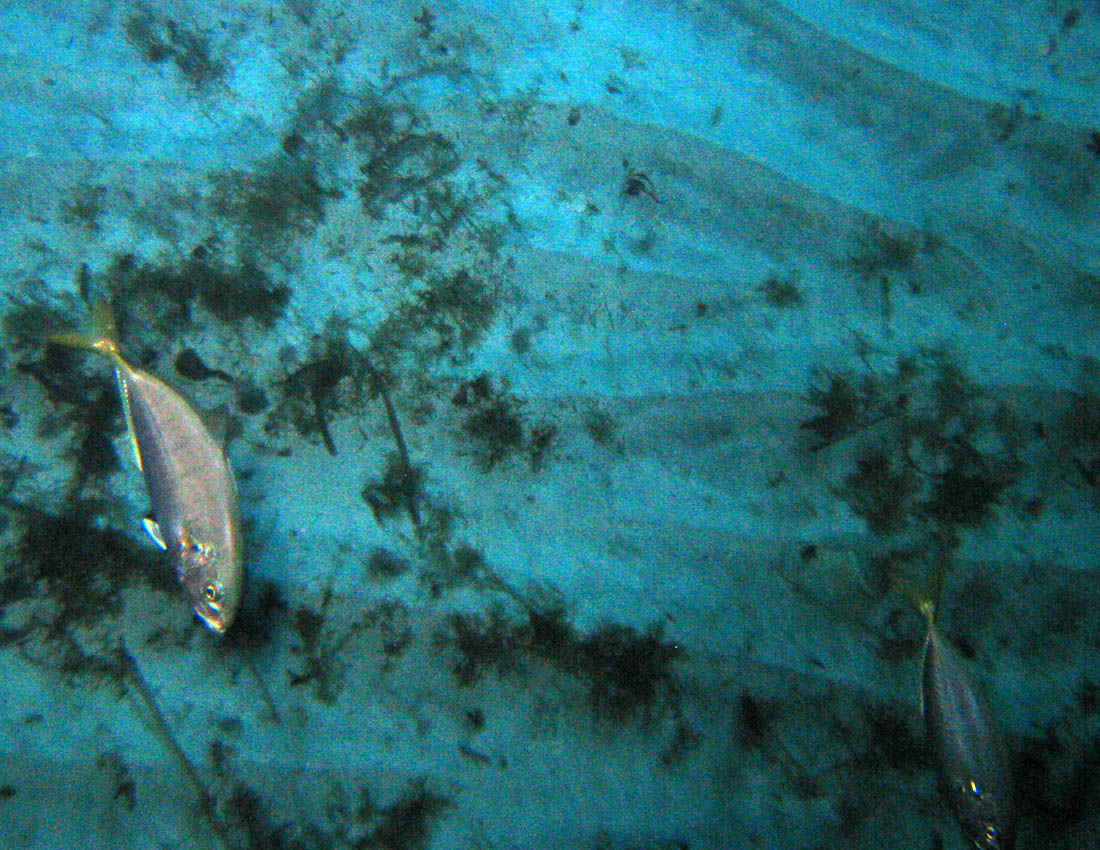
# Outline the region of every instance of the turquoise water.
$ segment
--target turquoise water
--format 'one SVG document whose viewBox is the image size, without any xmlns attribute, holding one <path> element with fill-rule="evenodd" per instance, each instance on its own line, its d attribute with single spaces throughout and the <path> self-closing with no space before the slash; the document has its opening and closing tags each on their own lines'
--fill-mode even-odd
<svg viewBox="0 0 1100 850">
<path fill-rule="evenodd" d="M 920 716 L 923 622 L 899 587 L 927 596 L 942 577 L 938 624 L 1003 733 L 1016 786 L 1020 848 L 1097 845 L 1098 647 L 1100 196 L 1100 11 L 1095 4 L 736 2 L 287 3 L 7 4 L 1 12 L 0 282 L 0 844 L 5 848 L 560 848 L 624 850 L 965 846 L 937 783 Z M 141 527 L 151 507 L 107 361 L 49 344 L 50 333 L 89 327 L 95 302 L 110 302 L 126 361 L 165 382 L 202 417 L 234 467 L 246 543 L 244 605 L 224 638 L 197 622 L 169 562 Z"/>
</svg>

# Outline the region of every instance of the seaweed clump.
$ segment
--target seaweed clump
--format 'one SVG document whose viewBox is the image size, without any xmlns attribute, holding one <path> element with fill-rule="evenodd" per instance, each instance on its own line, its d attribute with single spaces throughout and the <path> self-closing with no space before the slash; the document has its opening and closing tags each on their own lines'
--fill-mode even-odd
<svg viewBox="0 0 1100 850">
<path fill-rule="evenodd" d="M 982 525 L 989 519 L 993 507 L 999 500 L 1000 496 L 1008 481 L 992 471 L 986 459 L 968 442 L 961 441 L 948 450 L 948 466 L 944 471 L 934 476 L 930 494 L 921 507 L 927 516 L 943 525 L 974 527 Z"/>
<path fill-rule="evenodd" d="M 922 245 L 921 241 L 918 237 L 893 233 L 886 229 L 878 221 L 868 220 L 855 235 L 855 247 L 844 263 L 845 267 L 866 282 L 888 272 L 904 270 L 911 265 Z"/>
<path fill-rule="evenodd" d="M 61 204 L 62 219 L 65 223 L 79 226 L 92 233 L 99 232 L 99 218 L 104 209 L 107 192 L 106 187 L 101 185 L 79 184 L 71 190 L 70 200 Z"/>
<path fill-rule="evenodd" d="M 799 426 L 818 437 L 811 450 L 820 450 L 844 440 L 858 438 L 854 469 L 846 475 L 840 494 L 856 514 L 865 519 L 872 534 L 887 535 L 901 531 L 915 521 L 931 534 L 981 526 L 992 518 L 994 509 L 1020 474 L 1019 451 L 1025 437 L 1013 414 L 1004 406 L 991 406 L 944 351 L 924 349 L 913 355 L 900 358 L 894 371 L 883 376 L 830 374 L 827 385 L 812 384 L 808 399 L 821 411 Z"/>
<path fill-rule="evenodd" d="M 793 277 L 783 277 L 771 273 L 757 289 L 762 293 L 770 306 L 777 308 L 789 308 L 801 306 L 803 302 L 803 297 L 802 293 Z"/>
<path fill-rule="evenodd" d="M 343 130 L 368 157 L 359 168 L 362 177 L 357 186 L 364 212 L 373 219 L 380 219 L 389 206 L 409 200 L 423 206 L 426 213 L 439 205 L 439 198 L 446 194 L 445 178 L 459 167 L 461 160 L 453 142 L 437 131 L 427 128 L 425 118 L 406 106 L 388 103 L 374 91 L 368 89 L 360 98 L 358 108 L 342 125 Z M 452 226 L 457 217 L 452 215 L 450 219 Z M 448 217 L 441 217 L 441 222 L 446 222 Z M 451 227 L 445 226 L 444 231 L 449 232 Z"/>
<path fill-rule="evenodd" d="M 228 831 L 239 843 L 232 845 L 253 850 L 424 850 L 429 846 L 432 825 L 454 803 L 450 797 L 428 790 L 426 782 L 420 779 L 410 781 L 404 792 L 389 805 L 376 806 L 368 789 L 362 786 L 358 788 L 357 800 L 351 799 L 341 784 L 337 783 L 331 788 L 321 821 L 292 822 L 275 820 L 269 804 L 252 788 L 240 782 L 234 785 L 223 806 Z"/>
<path fill-rule="evenodd" d="M 265 419 L 264 431 L 270 435 L 280 435 L 289 425 L 300 435 L 315 443 L 322 442 L 330 454 L 337 455 L 338 448 L 329 426 L 331 419 L 361 410 L 366 404 L 384 392 L 386 379 L 373 368 L 366 354 L 348 342 L 346 325 L 341 320 L 333 318 L 328 321 L 323 332 L 314 339 L 305 358 L 293 367 L 280 382 L 281 395 Z M 285 360 L 293 363 L 291 352 Z"/>
<path fill-rule="evenodd" d="M 376 522 L 381 525 L 399 513 L 410 512 L 411 517 L 416 506 L 424 503 L 426 498 L 423 485 L 423 470 L 418 466 L 407 465 L 397 453 L 391 453 L 388 457 L 386 465 L 380 478 L 368 481 L 364 485 L 361 491 L 361 497 L 370 508 Z"/>
<path fill-rule="evenodd" d="M 209 41 L 206 37 L 167 18 L 157 16 L 146 10 L 141 10 L 129 16 L 123 24 L 123 31 L 127 41 L 136 49 L 145 61 L 155 65 L 170 60 L 183 77 L 196 89 L 203 89 L 223 76 L 226 70 L 225 64 L 211 55 Z"/>
<path fill-rule="evenodd" d="M 904 528 L 908 521 L 907 510 L 917 489 L 917 483 L 913 471 L 897 464 L 897 460 L 878 449 L 873 449 L 856 459 L 857 468 L 845 478 L 842 494 L 854 512 L 867 521 L 869 529 L 876 534 L 887 534 Z"/>
<path fill-rule="evenodd" d="M 816 376 L 808 391 L 807 400 L 821 411 L 816 415 L 802 422 L 799 427 L 816 435 L 818 441 L 813 447 L 814 451 L 822 449 L 879 420 L 880 416 L 876 410 L 876 388 L 871 378 L 865 378 L 857 384 L 851 376 L 837 373 L 828 373 L 823 376 L 827 381 L 825 386 L 820 385 L 820 376 Z"/>
<path fill-rule="evenodd" d="M 474 457 L 482 472 L 490 471 L 512 454 L 526 451 L 532 471 L 539 470 L 557 437 L 557 427 L 551 424 L 538 424 L 526 431 L 520 412 L 523 401 L 501 389 L 495 389 L 489 376 L 483 373 L 473 379 L 462 382 L 452 397 L 452 405 L 468 411 L 463 421 L 463 430 L 474 442 Z"/>
<path fill-rule="evenodd" d="M 270 642 L 277 622 L 286 614 L 288 606 L 278 586 L 268 578 L 249 582 L 245 585 L 245 592 L 240 611 L 233 627 L 221 640 L 221 645 L 248 651 L 258 650 Z"/>
<path fill-rule="evenodd" d="M 1093 488 L 1100 487 L 1100 394 L 1092 391 L 1075 392 L 1051 429 L 1049 443 L 1056 456 L 1072 465 L 1083 482 Z"/>
<path fill-rule="evenodd" d="M 451 669 L 459 684 L 466 687 L 476 682 L 487 668 L 503 676 L 523 669 L 525 659 L 538 659 L 587 682 L 588 701 L 596 716 L 619 724 L 640 713 L 647 720 L 658 702 L 676 708 L 680 690 L 671 667 L 682 651 L 676 643 L 665 641 L 660 625 L 651 625 L 640 633 L 635 628 L 617 624 L 607 624 L 581 637 L 566 620 L 563 608 L 553 606 L 543 609 L 528 607 L 526 620 L 518 623 L 509 620 L 500 608 L 494 608 L 486 615 L 455 614 L 451 617 L 447 631 L 437 635 L 436 647 L 453 647 L 459 654 Z"/>
<path fill-rule="evenodd" d="M 485 472 L 490 471 L 508 455 L 523 444 L 523 426 L 518 414 L 515 400 L 503 395 L 497 395 L 468 414 L 463 424 L 464 431 L 476 442 L 475 457 L 480 468 Z"/>
<path fill-rule="evenodd" d="M 7 605 L 17 601 L 39 601 L 43 593 L 52 603 L 51 630 L 61 630 L 70 626 L 94 623 L 110 616 L 121 607 L 123 589 L 140 580 L 166 593 L 176 593 L 170 571 L 164 569 L 158 552 L 138 545 L 118 531 L 100 528 L 96 522 L 97 508 L 95 502 L 80 501 L 58 515 L 27 505 L 8 503 L 22 527 L 12 557 L 6 560 L 0 587 L 0 603 Z"/>
<path fill-rule="evenodd" d="M 343 689 L 347 665 L 342 656 L 349 644 L 371 629 L 376 629 L 379 637 L 378 651 L 383 658 L 383 669 L 388 669 L 394 659 L 400 656 L 411 643 L 413 637 L 405 607 L 397 601 L 384 601 L 363 611 L 355 618 L 337 627 L 328 622 L 333 593 L 330 586 L 325 592 L 317 609 L 304 605 L 294 608 L 290 622 L 298 639 L 291 652 L 301 659 L 300 670 L 288 670 L 289 685 L 294 688 L 309 684 L 317 701 L 329 705 L 335 703 Z"/>
<path fill-rule="evenodd" d="M 428 791 L 424 782 L 415 782 L 399 799 L 388 805 L 380 808 L 375 807 L 366 799 L 360 810 L 360 817 L 368 822 L 368 833 L 355 846 L 364 850 L 425 850 L 429 843 L 431 824 L 447 809 L 453 807 L 452 799 L 444 795 Z"/>
<path fill-rule="evenodd" d="M 633 627 L 611 624 L 602 627 L 582 640 L 577 647 L 579 667 L 585 672 L 590 682 L 589 701 L 598 714 L 615 721 L 624 721 L 637 711 L 649 712 L 662 692 L 667 698 L 674 698 L 679 693 L 670 672 L 670 665 L 680 654 L 679 645 L 664 641 L 662 626 L 650 626 L 640 634 Z"/>
<path fill-rule="evenodd" d="M 483 278 L 464 268 L 449 273 L 424 271 L 426 279 L 414 298 L 400 306 L 387 317 L 372 335 L 371 350 L 375 360 L 384 368 L 391 368 L 401 352 L 416 349 L 417 356 L 425 360 L 437 360 L 440 356 L 464 354 L 479 341 L 492 324 L 500 307 L 501 297 L 498 288 Z"/>
<path fill-rule="evenodd" d="M 1051 719 L 1033 729 L 1018 745 L 1015 772 L 1019 797 L 1024 807 L 1020 817 L 1034 824 L 1035 834 L 1044 836 L 1047 846 L 1078 847 L 1083 824 L 1093 818 L 1100 802 L 1100 730 L 1096 724 L 1095 708 L 1087 701 L 1082 704 L 1079 695 Z"/>
<path fill-rule="evenodd" d="M 87 483 L 100 483 L 119 468 L 119 461 L 112 439 L 123 427 L 117 388 L 105 378 L 86 374 L 76 366 L 83 356 L 58 345 L 48 345 L 41 359 L 22 359 L 16 367 L 37 381 L 55 408 L 40 419 L 37 430 L 39 437 L 51 437 L 66 429 L 70 430 L 72 436 L 66 440 L 63 455 L 74 463 L 74 471 L 67 492 L 69 499 L 79 496 Z"/>
<path fill-rule="evenodd" d="M 337 190 L 324 188 L 313 164 L 304 160 L 283 155 L 251 171 L 226 171 L 214 177 L 214 210 L 218 213 L 236 219 L 251 246 L 280 245 L 293 236 L 309 235 L 324 219 L 326 202 L 331 198 L 339 198 L 341 193 Z"/>
<path fill-rule="evenodd" d="M 193 305 L 198 302 L 220 320 L 231 324 L 250 318 L 268 329 L 283 315 L 290 296 L 289 287 L 276 283 L 255 263 L 247 260 L 234 267 L 223 263 L 203 250 L 177 264 L 148 262 L 133 254 L 118 256 L 107 270 L 106 277 L 122 319 L 133 325 L 146 326 L 151 319 L 162 333 L 178 332 L 179 327 L 191 322 Z"/>
</svg>

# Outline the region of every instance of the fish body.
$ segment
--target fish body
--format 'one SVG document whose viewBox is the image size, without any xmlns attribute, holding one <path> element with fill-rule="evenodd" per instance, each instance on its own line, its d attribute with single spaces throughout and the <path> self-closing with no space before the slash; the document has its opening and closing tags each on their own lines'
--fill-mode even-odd
<svg viewBox="0 0 1100 850">
<path fill-rule="evenodd" d="M 154 375 L 129 364 L 121 355 L 114 337 L 113 326 L 103 307 L 98 309 L 93 334 L 54 336 L 54 342 L 97 351 L 113 360 L 136 462 L 140 468 L 152 506 L 153 517 L 145 523 L 150 536 L 168 553 L 178 578 L 197 615 L 212 630 L 224 634 L 236 615 L 243 587 L 243 538 L 235 483 L 227 457 L 194 408 L 182 396 Z"/>
<path fill-rule="evenodd" d="M 954 813 L 966 840 L 977 850 L 1010 850 L 1014 847 L 1017 821 L 1013 780 L 1005 746 L 989 708 L 971 682 L 957 653 L 940 635 L 935 626 L 931 604 L 925 603 L 920 607 L 928 622 L 921 682 L 922 707 L 926 732 L 938 774 L 941 791 Z"/>
</svg>

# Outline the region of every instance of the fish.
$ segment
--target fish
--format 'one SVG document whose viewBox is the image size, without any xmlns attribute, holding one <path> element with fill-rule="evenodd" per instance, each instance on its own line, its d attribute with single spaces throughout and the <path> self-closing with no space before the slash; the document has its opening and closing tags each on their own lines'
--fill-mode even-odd
<svg viewBox="0 0 1100 850">
<path fill-rule="evenodd" d="M 196 615 L 212 631 L 224 635 L 237 614 L 244 586 L 244 543 L 237 489 L 231 466 L 220 442 L 216 440 L 193 405 L 158 377 L 127 362 L 120 350 L 113 315 L 104 301 L 93 304 L 93 324 L 89 333 L 63 333 L 49 336 L 52 343 L 99 353 L 113 362 L 134 459 L 141 472 L 152 507 L 152 517 L 144 520 L 145 529 L 154 542 L 167 552 L 178 579 Z"/>
<path fill-rule="evenodd" d="M 921 706 L 926 736 L 937 773 L 940 791 L 951 809 L 966 841 L 976 850 L 1014 850 L 1018 820 L 1013 777 L 1005 743 L 990 708 L 968 676 L 959 654 L 942 636 L 936 626 L 936 603 L 908 594 L 925 620 L 926 628 L 921 676 Z"/>
</svg>

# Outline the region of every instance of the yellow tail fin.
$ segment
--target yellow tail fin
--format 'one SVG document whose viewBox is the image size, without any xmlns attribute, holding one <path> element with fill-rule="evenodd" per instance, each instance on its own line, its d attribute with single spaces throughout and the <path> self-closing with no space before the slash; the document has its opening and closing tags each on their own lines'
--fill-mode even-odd
<svg viewBox="0 0 1100 850">
<path fill-rule="evenodd" d="M 935 622 L 936 604 L 927 592 L 920 590 L 915 582 L 904 576 L 894 576 L 890 582 L 890 592 L 899 595 L 904 596 L 925 619 L 930 627 Z"/>
<path fill-rule="evenodd" d="M 924 618 L 931 629 L 934 623 L 939 604 L 944 578 L 949 566 L 946 556 L 940 551 L 936 556 L 929 576 L 928 587 L 923 590 L 919 589 L 916 583 L 908 577 L 897 575 L 892 576 L 890 582 L 890 592 L 904 596 Z"/>
<path fill-rule="evenodd" d="M 117 340 L 117 331 L 113 315 L 107 302 L 103 300 L 96 300 L 92 307 L 92 324 L 89 332 L 70 332 L 53 334 L 48 337 L 49 342 L 69 347 L 85 349 L 103 354 L 119 364 L 123 363 Z"/>
</svg>

